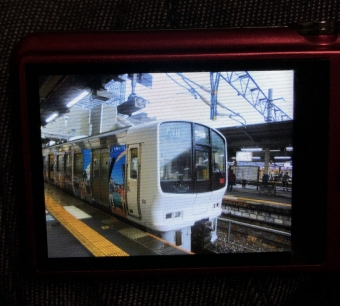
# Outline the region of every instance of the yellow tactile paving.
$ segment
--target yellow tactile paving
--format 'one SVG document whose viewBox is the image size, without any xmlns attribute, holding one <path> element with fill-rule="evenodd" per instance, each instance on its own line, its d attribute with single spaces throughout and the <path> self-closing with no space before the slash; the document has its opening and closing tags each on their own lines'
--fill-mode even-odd
<svg viewBox="0 0 340 306">
<path fill-rule="evenodd" d="M 239 201 L 243 203 L 257 203 L 268 204 L 272 204 L 286 206 L 291 206 L 291 204 L 288 204 L 271 201 L 264 200 L 260 200 L 248 198 L 240 197 L 229 196 L 225 196 L 222 198 L 226 200 Z"/>
<path fill-rule="evenodd" d="M 89 227 L 81 221 L 76 218 L 68 212 L 52 198 L 45 194 L 45 200 L 46 206 L 48 210 L 65 228 L 71 232 L 73 236 L 81 242 L 93 255 L 97 257 L 114 256 L 130 256 L 128 254 L 113 244 L 105 238 Z"/>
</svg>

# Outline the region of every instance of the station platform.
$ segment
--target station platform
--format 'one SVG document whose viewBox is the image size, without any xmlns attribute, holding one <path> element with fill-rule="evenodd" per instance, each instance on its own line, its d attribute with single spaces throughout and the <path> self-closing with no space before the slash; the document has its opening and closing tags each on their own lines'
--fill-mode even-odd
<svg viewBox="0 0 340 306">
<path fill-rule="evenodd" d="M 145 232 L 106 213 L 93 207 L 87 203 L 68 194 L 56 187 L 45 183 L 46 223 L 47 232 L 48 258 L 83 257 L 131 256 L 152 255 L 188 255 L 193 253 L 176 246 L 149 233 Z"/>
<path fill-rule="evenodd" d="M 233 186 L 233 191 L 226 191 L 225 197 L 229 198 L 233 197 L 242 198 L 246 198 L 255 200 L 260 201 L 265 204 L 266 203 L 288 204 L 291 205 L 292 196 L 291 192 L 291 188 L 287 191 L 280 187 L 277 187 L 275 195 L 271 194 L 261 193 L 257 186 L 247 185 L 243 187 L 239 184 Z"/>
<path fill-rule="evenodd" d="M 262 222 L 279 226 L 283 226 L 289 228 L 291 225 L 291 203 L 292 199 L 291 194 L 291 189 L 288 191 L 282 189 L 276 190 L 276 194 L 265 194 L 260 192 L 256 186 L 250 186 L 242 187 L 242 185 L 234 185 L 232 191 L 227 191 L 222 200 L 222 210 L 223 214 L 232 217 L 247 219 L 254 221 Z"/>
</svg>

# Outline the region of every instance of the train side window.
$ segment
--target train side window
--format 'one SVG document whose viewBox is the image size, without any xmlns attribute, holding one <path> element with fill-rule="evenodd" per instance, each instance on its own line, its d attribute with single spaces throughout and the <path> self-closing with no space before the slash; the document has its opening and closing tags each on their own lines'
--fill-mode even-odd
<svg viewBox="0 0 340 306">
<path fill-rule="evenodd" d="M 65 164 L 64 163 L 64 155 L 58 155 L 57 160 L 57 171 L 64 171 Z"/>
<path fill-rule="evenodd" d="M 74 157 L 74 175 L 78 177 L 82 177 L 83 173 L 83 162 L 84 158 L 82 153 L 76 153 Z"/>
<path fill-rule="evenodd" d="M 49 156 L 49 171 L 52 172 L 54 171 L 54 156 L 55 155 L 51 154 Z"/>
<path fill-rule="evenodd" d="M 100 175 L 102 179 L 108 179 L 109 175 L 109 152 L 103 152 L 101 155 Z"/>
<path fill-rule="evenodd" d="M 55 155 L 51 154 L 49 156 L 49 172 L 48 176 L 50 180 L 53 180 L 54 178 L 54 156 Z"/>
<path fill-rule="evenodd" d="M 72 173 L 72 156 L 71 154 L 67 154 L 66 156 L 65 163 L 65 173 L 69 175 L 73 174 Z"/>
<path fill-rule="evenodd" d="M 138 149 L 136 148 L 131 148 L 130 151 L 130 178 L 135 179 L 139 178 L 138 177 Z"/>
</svg>

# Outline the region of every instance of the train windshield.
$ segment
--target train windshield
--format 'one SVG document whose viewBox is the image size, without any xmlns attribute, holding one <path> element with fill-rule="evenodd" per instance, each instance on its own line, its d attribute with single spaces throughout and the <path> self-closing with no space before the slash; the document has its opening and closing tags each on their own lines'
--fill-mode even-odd
<svg viewBox="0 0 340 306">
<path fill-rule="evenodd" d="M 225 186 L 225 139 L 215 131 L 205 126 L 186 122 L 169 122 L 161 124 L 160 129 L 160 182 L 162 191 L 173 193 L 189 193 L 206 192 L 220 189 Z"/>
</svg>

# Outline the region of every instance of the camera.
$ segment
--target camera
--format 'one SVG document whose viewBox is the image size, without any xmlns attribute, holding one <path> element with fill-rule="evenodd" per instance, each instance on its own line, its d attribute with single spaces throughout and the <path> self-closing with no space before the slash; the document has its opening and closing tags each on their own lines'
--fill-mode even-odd
<svg viewBox="0 0 340 306">
<path fill-rule="evenodd" d="M 57 32 L 32 34 L 21 41 L 14 53 L 12 65 L 14 114 L 18 119 L 18 171 L 22 172 L 20 209 L 25 220 L 24 232 L 31 266 L 37 273 L 135 275 L 147 272 L 160 273 L 225 273 L 229 271 L 265 271 L 326 270 L 339 268 L 340 242 L 338 194 L 339 190 L 340 148 L 336 137 L 340 128 L 338 101 L 340 97 L 340 42 L 337 25 L 331 22 L 299 23 L 290 27 L 141 31 L 85 32 Z"/>
</svg>

